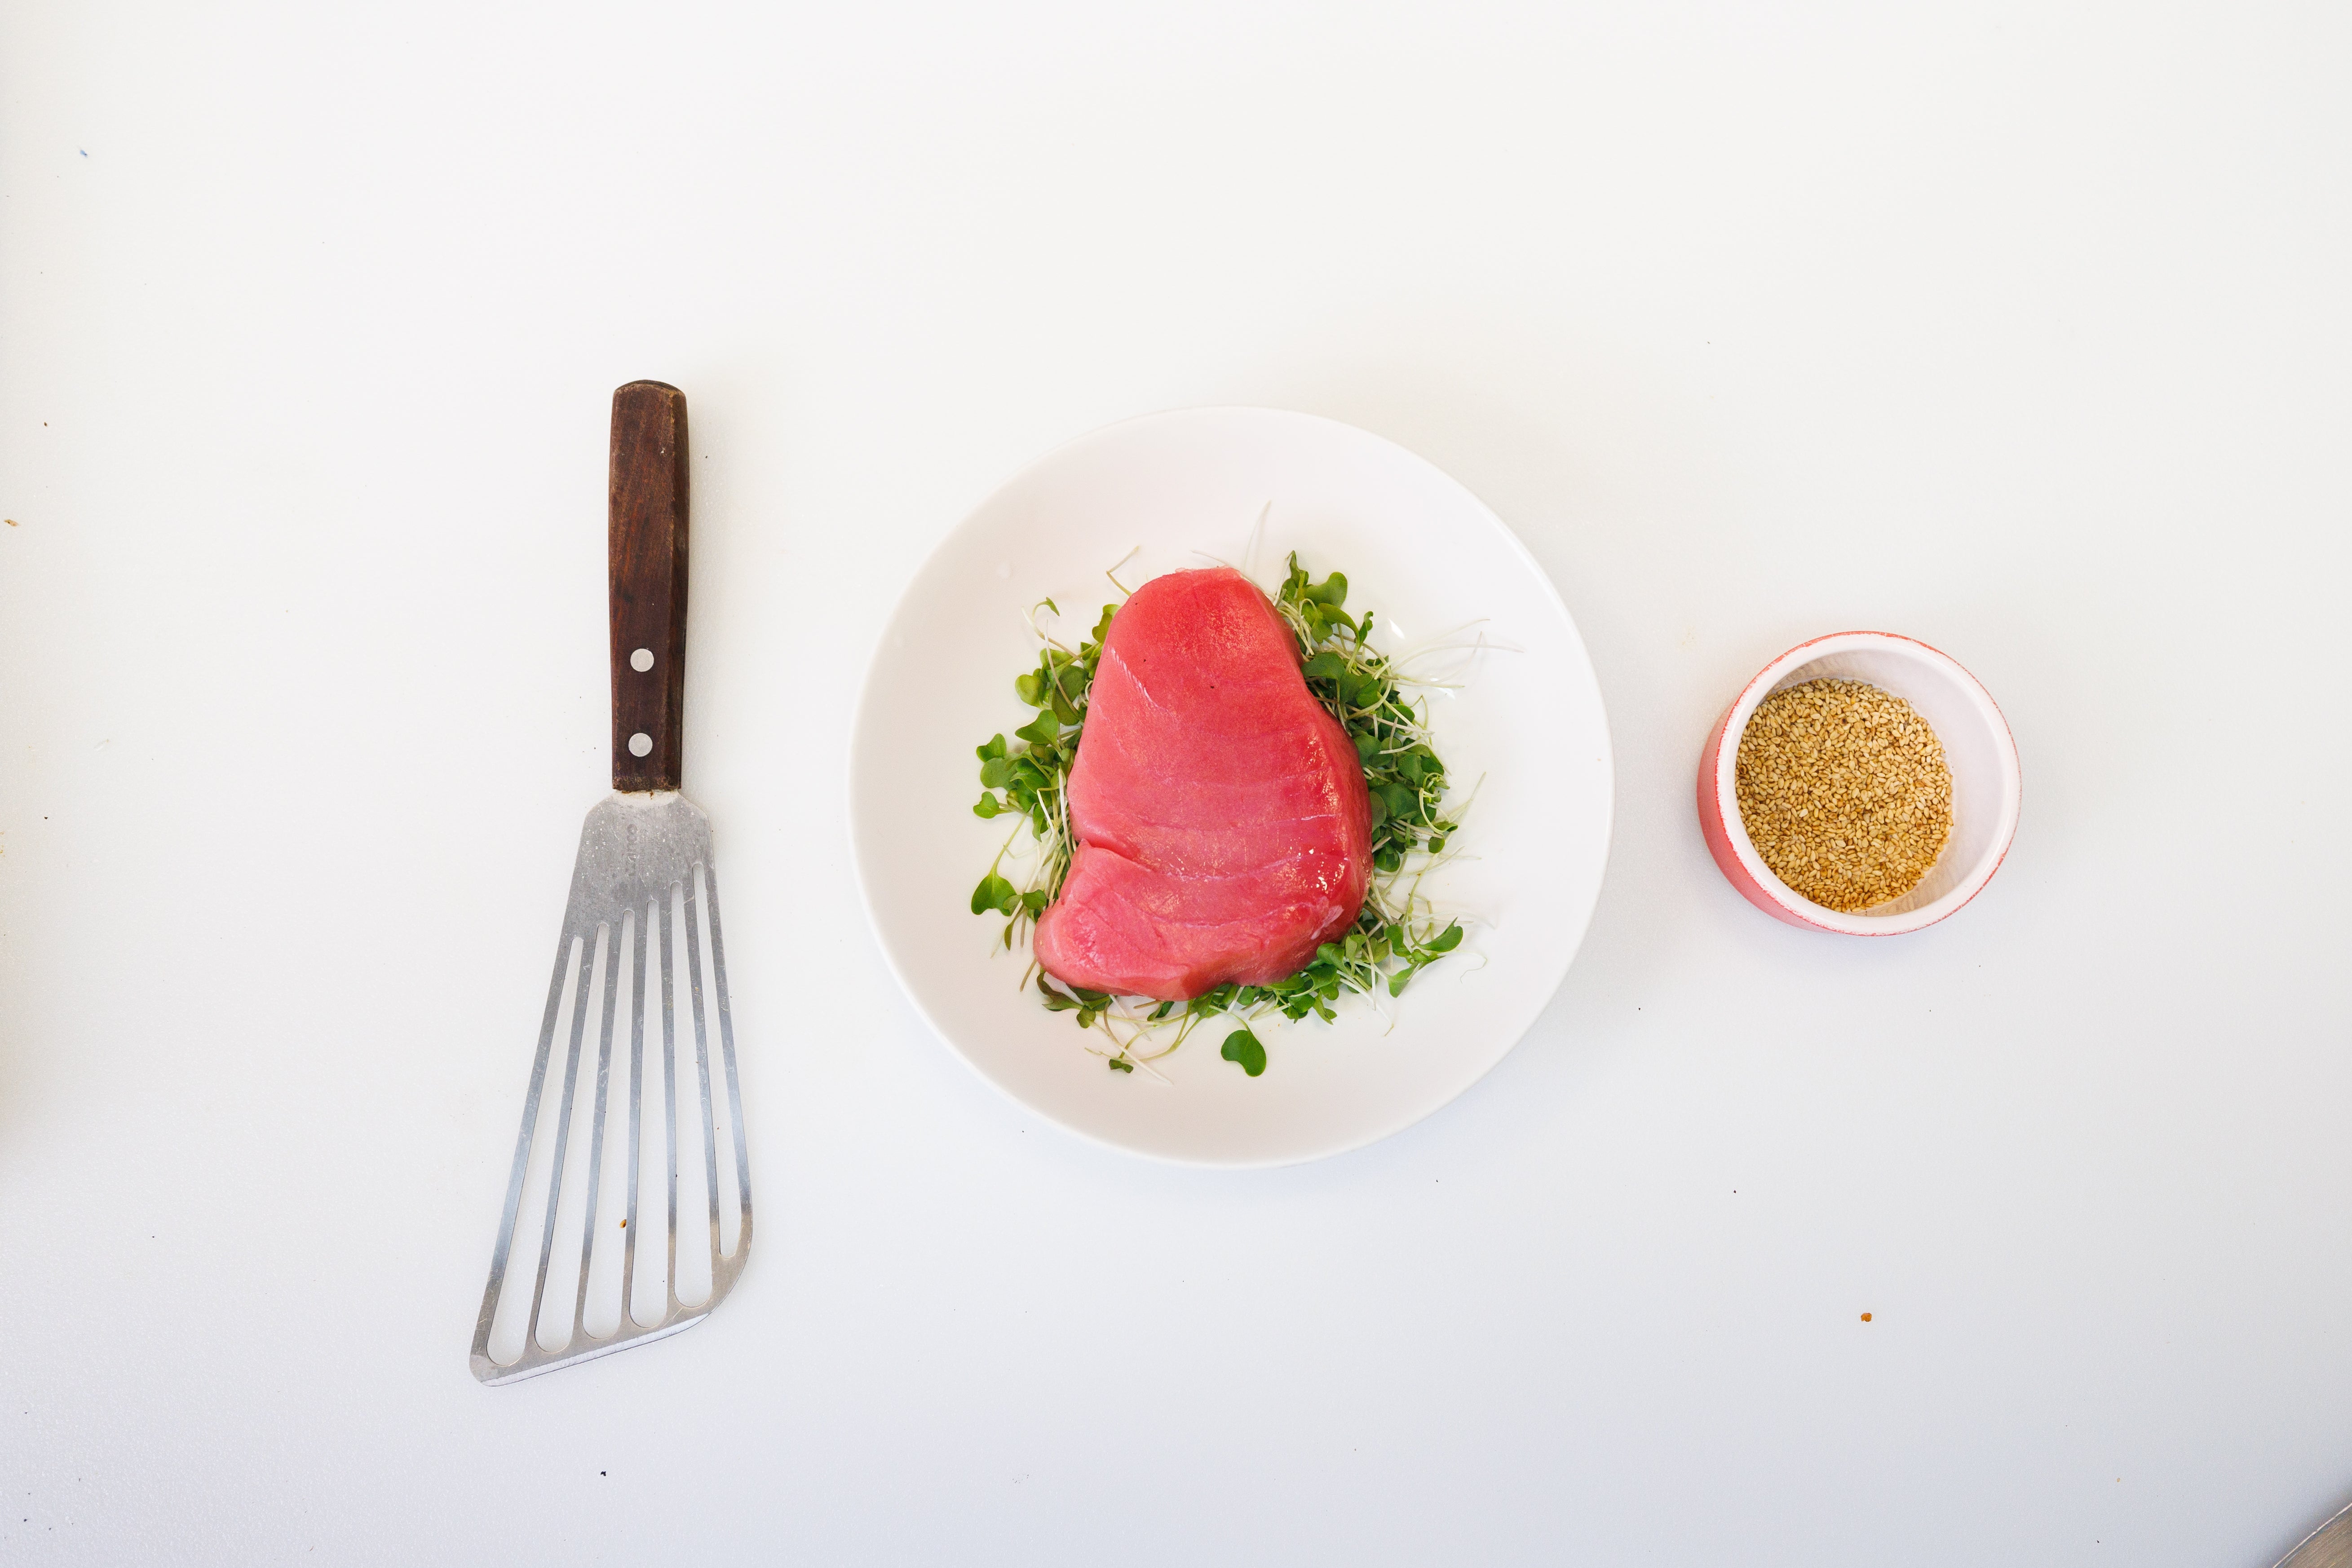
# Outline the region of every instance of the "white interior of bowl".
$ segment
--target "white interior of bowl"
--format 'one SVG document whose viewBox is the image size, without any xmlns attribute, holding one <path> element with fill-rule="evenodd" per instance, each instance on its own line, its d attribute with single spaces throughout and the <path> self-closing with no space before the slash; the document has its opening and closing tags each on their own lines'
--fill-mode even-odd
<svg viewBox="0 0 2352 1568">
<path fill-rule="evenodd" d="M 2021 792 L 2015 748 L 2005 721 L 1982 686 L 1945 654 L 1910 639 L 1881 633 L 1848 633 L 1810 643 L 1781 657 L 1750 687 L 1727 724 L 1717 782 L 1732 843 L 1752 876 L 1807 919 L 1836 930 L 1873 934 L 1915 930 L 1939 920 L 1967 901 L 1991 876 L 2015 831 Z M 1736 787 L 1737 743 L 1756 707 L 1775 692 L 1821 678 L 1864 681 L 1906 700 L 1928 722 L 1942 744 L 1952 776 L 1953 829 L 1941 855 L 1922 881 L 1901 897 L 1861 912 L 1838 913 L 1802 897 L 1774 875 L 1758 855 L 1738 816 Z"/>
</svg>

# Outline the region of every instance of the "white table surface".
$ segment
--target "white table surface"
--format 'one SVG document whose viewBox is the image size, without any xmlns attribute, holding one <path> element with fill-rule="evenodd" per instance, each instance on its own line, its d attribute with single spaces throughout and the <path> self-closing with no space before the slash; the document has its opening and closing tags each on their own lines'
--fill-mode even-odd
<svg viewBox="0 0 2352 1568">
<path fill-rule="evenodd" d="M 2352 1218 L 2343 675 L 2352 402 L 2352 23 L 2328 6 L 1390 6 L 1195 0 L 1162 6 L 16 5 L 0 26 L 0 1558 L 11 1563 L 2264 1563 L 2352 1492 Z M 1034 1122 L 959 1065 L 897 995 L 856 904 L 845 837 L 844 741 L 868 648 L 914 562 L 989 489 L 1061 438 L 1138 411 L 1223 401 L 1294 406 L 1360 424 L 1430 457 L 1497 508 L 1554 575 L 1592 650 L 1612 716 L 1620 815 L 1593 931 L 1550 1010 L 1489 1079 L 1417 1129 L 1355 1155 L 1277 1173 L 1208 1174 L 1111 1155 Z M 642 375 L 687 388 L 696 431 L 688 784 L 719 826 L 761 1233 L 737 1294 L 680 1339 L 509 1389 L 480 1389 L 464 1365 L 579 817 L 604 784 L 604 458 L 610 389 Z M 1990 890 L 1942 928 L 1877 945 L 1781 928 L 1737 900 L 1701 846 L 1690 782 L 1706 728 L 1754 668 L 1801 637 L 1857 625 L 1917 635 L 1969 664 L 2005 706 L 2025 758 L 2024 826 Z"/>
</svg>

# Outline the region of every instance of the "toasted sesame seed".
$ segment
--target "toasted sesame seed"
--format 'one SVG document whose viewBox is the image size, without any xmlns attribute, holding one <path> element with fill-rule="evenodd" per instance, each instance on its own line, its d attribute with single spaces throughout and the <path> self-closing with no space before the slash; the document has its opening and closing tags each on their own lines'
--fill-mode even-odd
<svg viewBox="0 0 2352 1568">
<path fill-rule="evenodd" d="M 1743 826 L 1766 867 L 1800 895 L 1840 913 L 1864 910 L 1902 897 L 1925 879 L 1948 842 L 1952 825 L 1950 773 L 1943 749 L 1931 727 L 1903 700 L 1865 682 L 1824 678 L 1776 692 L 1757 707 L 1739 740 L 1736 762 L 1737 793 Z"/>
</svg>

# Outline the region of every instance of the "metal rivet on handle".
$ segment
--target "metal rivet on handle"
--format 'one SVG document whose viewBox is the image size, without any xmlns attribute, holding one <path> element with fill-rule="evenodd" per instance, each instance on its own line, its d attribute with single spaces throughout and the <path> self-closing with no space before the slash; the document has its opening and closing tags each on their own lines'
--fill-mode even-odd
<svg viewBox="0 0 2352 1568">
<path fill-rule="evenodd" d="M 630 657 L 630 664 L 633 669 L 642 672 L 650 670 L 655 663 L 655 656 L 649 648 L 641 647 L 635 650 Z"/>
<path fill-rule="evenodd" d="M 628 742 L 628 749 L 633 756 L 643 757 L 648 754 L 653 748 L 653 742 L 649 735 L 641 731 L 632 735 Z"/>
</svg>

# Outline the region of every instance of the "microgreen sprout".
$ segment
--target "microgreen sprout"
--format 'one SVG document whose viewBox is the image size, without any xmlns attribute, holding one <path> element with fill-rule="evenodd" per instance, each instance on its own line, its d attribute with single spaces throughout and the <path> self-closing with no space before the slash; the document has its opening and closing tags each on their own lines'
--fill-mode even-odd
<svg viewBox="0 0 2352 1568">
<path fill-rule="evenodd" d="M 1343 994 L 1401 995 L 1416 973 L 1457 948 L 1465 934 L 1458 920 L 1440 922 L 1419 890 L 1420 879 L 1444 855 L 1459 819 L 1445 811 L 1448 775 L 1432 743 L 1422 704 L 1408 692 L 1419 686 L 1370 645 L 1374 614 L 1346 611 L 1347 578 L 1337 571 L 1315 583 L 1293 552 L 1273 604 L 1298 640 L 1307 689 L 1348 732 L 1364 771 L 1370 805 L 1373 876 L 1354 927 L 1320 946 L 1308 964 L 1265 986 L 1227 984 L 1184 1003 L 1118 996 L 1066 986 L 1030 966 L 1045 1005 L 1106 1037 L 1109 1047 L 1088 1044 L 1115 1070 L 1129 1074 L 1176 1049 L 1202 1020 L 1223 1016 L 1242 1026 L 1225 1037 L 1220 1055 L 1255 1079 L 1266 1069 L 1266 1051 L 1248 1023 L 1267 1014 L 1332 1020 Z M 1036 626 L 1035 611 L 1059 609 L 1046 599 L 1029 612 L 1041 644 L 1037 667 L 1015 679 L 1015 693 L 1036 718 L 977 747 L 983 794 L 973 809 L 980 817 L 1013 816 L 1016 826 L 971 900 L 971 911 L 1006 916 L 1001 940 L 1008 950 L 1059 893 L 1073 851 L 1066 796 L 1097 662 L 1117 606 L 1106 605 L 1091 635 L 1072 650 Z M 1001 872 L 1024 826 L 1035 841 L 1024 887 L 1017 888 Z"/>
</svg>

